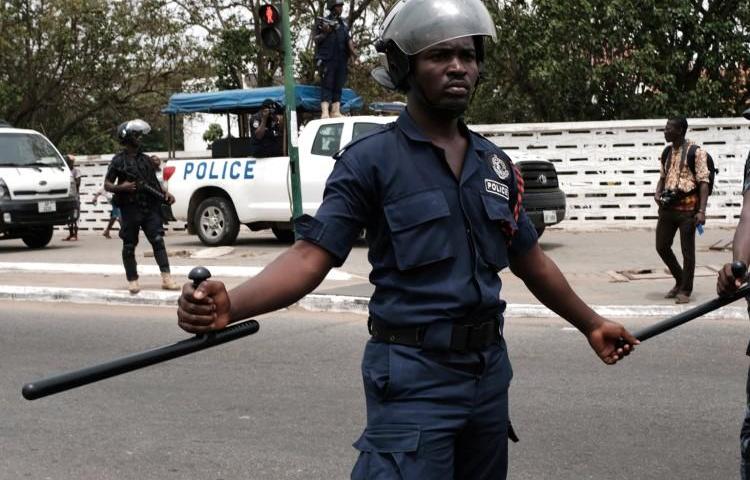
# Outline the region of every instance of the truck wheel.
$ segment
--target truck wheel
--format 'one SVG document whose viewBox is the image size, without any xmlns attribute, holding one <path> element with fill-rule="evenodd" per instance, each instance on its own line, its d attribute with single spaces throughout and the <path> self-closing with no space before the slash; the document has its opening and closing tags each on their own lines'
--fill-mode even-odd
<svg viewBox="0 0 750 480">
<path fill-rule="evenodd" d="M 272 231 L 274 235 L 280 242 L 287 243 L 293 243 L 295 239 L 294 231 L 277 227 L 272 227 Z"/>
<path fill-rule="evenodd" d="M 53 226 L 48 226 L 34 227 L 21 237 L 23 242 L 30 248 L 35 249 L 44 247 L 51 241 L 53 234 Z"/>
<path fill-rule="evenodd" d="M 209 246 L 232 245 L 235 241 L 239 232 L 239 221 L 232 205 L 227 199 L 220 197 L 211 197 L 202 201 L 199 205 L 196 211 L 193 219 L 194 227 L 202 243 Z"/>
<path fill-rule="evenodd" d="M 546 226 L 545 225 L 541 225 L 543 226 L 536 227 L 536 230 L 538 237 L 541 237 L 545 230 Z"/>
</svg>

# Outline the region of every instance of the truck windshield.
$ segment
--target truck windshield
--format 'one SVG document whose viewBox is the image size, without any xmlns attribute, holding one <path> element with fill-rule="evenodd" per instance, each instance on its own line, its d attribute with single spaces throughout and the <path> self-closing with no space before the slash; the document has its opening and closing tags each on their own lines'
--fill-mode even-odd
<svg viewBox="0 0 750 480">
<path fill-rule="evenodd" d="M 51 144 L 43 137 L 39 135 L 24 133 L 8 133 L 6 134 L 0 134 L 0 166 L 24 166 L 35 167 L 47 165 L 54 167 L 62 167 L 63 160 Z"/>
</svg>

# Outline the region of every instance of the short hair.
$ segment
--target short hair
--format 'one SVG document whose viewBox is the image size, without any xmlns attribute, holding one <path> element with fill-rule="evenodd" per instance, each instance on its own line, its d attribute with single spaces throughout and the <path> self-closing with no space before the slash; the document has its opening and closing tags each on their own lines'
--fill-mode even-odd
<svg viewBox="0 0 750 480">
<path fill-rule="evenodd" d="M 683 136 L 687 133 L 688 127 L 688 123 L 686 118 L 684 117 L 673 117 L 668 120 L 668 123 L 673 123 L 677 125 L 680 129 Z"/>
</svg>

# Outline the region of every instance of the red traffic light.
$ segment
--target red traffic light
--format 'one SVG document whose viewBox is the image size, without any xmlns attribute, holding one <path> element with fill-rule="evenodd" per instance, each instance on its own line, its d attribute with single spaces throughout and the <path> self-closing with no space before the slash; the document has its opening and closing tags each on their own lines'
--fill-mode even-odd
<svg viewBox="0 0 750 480">
<path fill-rule="evenodd" d="M 260 35 L 263 46 L 268 49 L 279 50 L 283 50 L 283 39 L 280 27 L 280 14 L 279 10 L 275 5 L 269 4 L 262 4 L 259 8 L 258 12 L 260 19 Z"/>
<path fill-rule="evenodd" d="M 277 7 L 271 4 L 262 4 L 259 9 L 259 15 L 261 22 L 264 26 L 273 26 L 277 24 L 280 19 L 280 15 L 279 11 Z"/>
</svg>

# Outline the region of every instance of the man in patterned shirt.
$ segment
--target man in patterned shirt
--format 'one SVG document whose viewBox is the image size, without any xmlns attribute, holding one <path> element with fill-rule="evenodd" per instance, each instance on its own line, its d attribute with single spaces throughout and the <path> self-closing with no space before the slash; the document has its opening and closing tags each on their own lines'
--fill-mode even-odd
<svg viewBox="0 0 750 480">
<path fill-rule="evenodd" d="M 746 265 L 750 263 L 750 154 L 748 154 L 744 169 L 744 177 L 742 190 L 743 196 L 743 203 L 740 217 L 733 240 L 733 261 L 742 260 Z M 741 445 L 741 480 L 750 480 L 750 370 L 749 368 L 746 388 L 747 406 L 740 437 Z M 720 271 L 717 280 L 717 294 L 726 295 L 736 291 L 745 280 L 734 278 L 731 269 L 731 263 L 726 263 Z M 743 113 L 746 119 L 750 120 L 750 108 Z M 748 298 L 748 313 L 750 316 L 750 298 Z M 750 344 L 746 353 L 750 356 Z"/>
<path fill-rule="evenodd" d="M 675 298 L 677 303 L 688 303 L 692 291 L 695 266 L 695 235 L 696 225 L 704 225 L 706 206 L 709 190 L 709 172 L 706 153 L 701 147 L 691 148 L 695 143 L 685 138 L 688 126 L 686 118 L 673 118 L 667 122 L 664 133 L 666 141 L 672 144 L 663 151 L 660 164 L 660 177 L 655 191 L 654 198 L 659 207 L 656 231 L 656 250 L 668 268 L 675 280 L 675 286 L 666 294 L 665 298 Z M 672 244 L 677 230 L 680 230 L 680 240 L 684 266 L 680 266 L 672 250 Z"/>
</svg>

